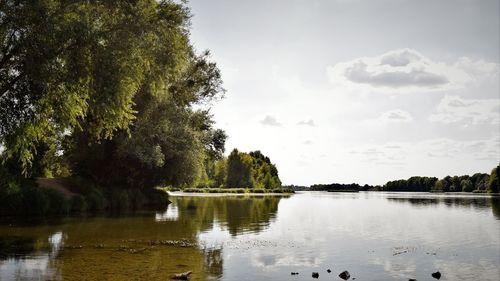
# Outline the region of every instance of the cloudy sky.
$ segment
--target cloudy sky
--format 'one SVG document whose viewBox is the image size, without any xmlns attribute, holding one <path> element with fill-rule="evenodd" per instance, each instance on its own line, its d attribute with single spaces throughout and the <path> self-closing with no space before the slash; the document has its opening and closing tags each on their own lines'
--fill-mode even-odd
<svg viewBox="0 0 500 281">
<path fill-rule="evenodd" d="M 227 131 L 229 138 L 227 144 L 228 152 L 236 147 L 241 151 L 260 150 L 276 163 L 284 184 L 343 183 L 381 184 L 392 179 L 407 178 L 413 175 L 443 176 L 488 172 L 500 162 L 500 114 L 499 19 L 500 9 L 498 0 L 303 0 L 191 0 L 192 14 L 192 38 L 197 50 L 209 49 L 221 69 L 227 93 L 226 98 L 213 106 L 212 111 L 219 126 Z"/>
</svg>

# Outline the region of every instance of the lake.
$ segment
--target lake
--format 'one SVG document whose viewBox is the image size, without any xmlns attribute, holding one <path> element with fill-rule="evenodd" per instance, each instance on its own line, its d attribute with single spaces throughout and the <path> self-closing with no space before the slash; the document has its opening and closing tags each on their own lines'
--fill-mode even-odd
<svg viewBox="0 0 500 281">
<path fill-rule="evenodd" d="M 165 210 L 141 212 L 132 215 L 81 217 L 38 221 L 5 221 L 0 224 L 0 280 L 169 280 L 170 275 L 191 270 L 190 280 L 313 280 L 310 273 L 319 272 L 319 280 L 341 280 L 337 275 L 347 269 L 355 280 L 433 280 L 431 273 L 439 270 L 442 274 L 441 280 L 484 280 L 498 281 L 500 277 L 500 203 L 498 197 L 451 194 L 362 192 L 356 193 L 299 192 L 289 196 L 219 196 L 215 195 L 171 196 L 172 203 Z M 290 272 L 300 272 L 292 276 Z"/>
</svg>

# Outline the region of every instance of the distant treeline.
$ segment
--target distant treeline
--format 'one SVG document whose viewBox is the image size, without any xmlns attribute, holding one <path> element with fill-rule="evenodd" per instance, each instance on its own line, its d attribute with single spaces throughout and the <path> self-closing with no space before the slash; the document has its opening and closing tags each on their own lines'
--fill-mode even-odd
<svg viewBox="0 0 500 281">
<path fill-rule="evenodd" d="M 459 176 L 447 176 L 442 179 L 434 177 L 428 177 L 416 176 L 406 179 L 390 181 L 381 186 L 379 185 L 374 186 L 366 184 L 362 186 L 356 183 L 348 184 L 340 184 L 336 183 L 330 184 L 319 184 L 311 185 L 309 190 L 316 191 L 390 191 L 413 192 L 461 192 L 498 193 L 500 188 L 499 185 L 498 175 L 500 172 L 500 165 L 492 170 L 491 174 L 483 173 L 477 173 L 471 176 L 467 175 Z M 299 190 L 307 190 L 302 188 Z"/>
</svg>

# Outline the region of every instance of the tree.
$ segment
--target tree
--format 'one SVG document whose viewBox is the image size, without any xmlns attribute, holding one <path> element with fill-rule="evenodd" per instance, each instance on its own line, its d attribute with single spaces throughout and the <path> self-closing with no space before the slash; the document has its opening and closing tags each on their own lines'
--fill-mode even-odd
<svg viewBox="0 0 500 281">
<path fill-rule="evenodd" d="M 182 97 L 177 100 L 185 106 L 203 98 L 209 98 L 219 92 L 220 85 L 218 79 L 208 81 L 203 78 L 209 72 L 218 73 L 214 64 L 203 59 L 193 60 L 193 52 L 188 40 L 189 12 L 183 4 L 167 1 L 54 1 L 50 0 L 30 1 L 5 0 L 0 2 L 0 36 L 1 40 L 0 69 L 0 140 L 4 147 L 3 160 L 14 159 L 26 175 L 30 174 L 37 146 L 51 138 L 62 138 L 75 132 L 81 137 L 84 131 L 86 145 L 111 140 L 116 134 L 129 135 L 131 122 L 137 118 L 137 96 L 144 92 L 154 96 L 160 92 L 175 95 L 182 91 Z M 200 92 L 185 90 L 190 87 L 204 88 Z M 203 97 L 197 95 L 203 91 Z"/>
<path fill-rule="evenodd" d="M 50 162 L 63 154 L 74 174 L 83 176 L 103 185 L 148 187 L 158 184 L 192 184 L 201 178 L 205 159 L 222 157 L 226 136 L 224 131 L 214 128 L 212 117 L 204 106 L 223 95 L 221 76 L 216 64 L 209 59 L 209 53 L 196 54 L 189 41 L 189 11 L 183 2 L 142 0 L 134 1 L 8 1 L 0 1 L 0 33 L 1 39 L 0 70 L 0 144 L 6 148 L 1 157 L 4 163 L 15 163 L 29 176 L 43 175 L 58 167 Z"/>
<path fill-rule="evenodd" d="M 491 172 L 488 183 L 487 190 L 490 193 L 496 193 L 500 192 L 500 182 L 498 176 L 499 178 L 500 170 L 500 165 L 496 166 Z"/>
<path fill-rule="evenodd" d="M 443 179 L 441 180 L 436 181 L 434 187 L 433 185 L 432 191 L 440 192 L 444 192 L 446 189 L 446 180 Z"/>
<path fill-rule="evenodd" d="M 471 192 L 475 189 L 474 188 L 472 181 L 469 179 L 463 179 L 460 184 L 463 192 Z"/>
<path fill-rule="evenodd" d="M 228 157 L 227 162 L 227 175 L 226 186 L 232 188 L 253 188 L 254 186 L 252 179 L 252 161 L 251 157 L 247 154 L 241 153 L 235 148 Z"/>
</svg>

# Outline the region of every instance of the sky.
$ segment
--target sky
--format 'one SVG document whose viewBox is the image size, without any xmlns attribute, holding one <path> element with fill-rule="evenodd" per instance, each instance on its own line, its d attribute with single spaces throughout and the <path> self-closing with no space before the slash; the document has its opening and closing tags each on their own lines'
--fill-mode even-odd
<svg viewBox="0 0 500 281">
<path fill-rule="evenodd" d="M 191 0 L 189 4 L 193 15 L 191 35 L 193 44 L 198 51 L 210 50 L 222 73 L 226 97 L 212 106 L 211 110 L 218 127 L 224 129 L 229 136 L 226 145 L 227 153 L 236 148 L 241 151 L 260 150 L 275 163 L 283 184 L 308 185 L 318 183 L 339 183 L 382 184 L 389 180 L 401 179 L 416 175 L 439 177 L 487 172 L 500 163 L 500 28 L 499 0 L 254 0 Z"/>
</svg>

